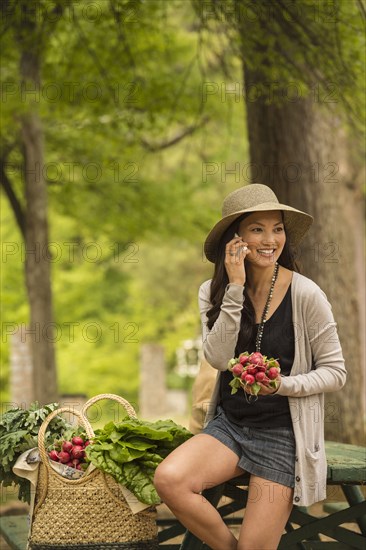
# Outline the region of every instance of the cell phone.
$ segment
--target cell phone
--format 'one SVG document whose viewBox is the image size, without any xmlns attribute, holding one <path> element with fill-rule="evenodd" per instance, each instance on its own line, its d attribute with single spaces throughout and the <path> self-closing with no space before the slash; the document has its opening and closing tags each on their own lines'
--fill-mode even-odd
<svg viewBox="0 0 366 550">
<path fill-rule="evenodd" d="M 234 237 L 238 237 L 241 238 L 236 232 L 234 235 Z M 247 246 L 243 246 L 245 247 L 243 248 L 247 250 L 248 249 Z"/>
</svg>

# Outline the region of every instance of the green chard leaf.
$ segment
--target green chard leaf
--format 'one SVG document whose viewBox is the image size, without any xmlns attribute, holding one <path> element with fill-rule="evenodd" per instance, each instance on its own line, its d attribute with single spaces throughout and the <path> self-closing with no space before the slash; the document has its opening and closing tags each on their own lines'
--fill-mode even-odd
<svg viewBox="0 0 366 550">
<path fill-rule="evenodd" d="M 96 430 L 94 441 L 86 448 L 86 455 L 92 463 L 106 473 L 110 474 L 120 483 L 126 486 L 141 501 L 147 504 L 156 504 L 160 501 L 153 484 L 154 473 L 156 468 L 164 458 L 178 446 L 188 440 L 192 435 L 187 429 L 176 424 L 171 420 L 160 420 L 156 422 L 146 422 L 131 418 L 126 418 L 122 422 L 116 423 L 110 422 L 102 429 Z"/>
</svg>

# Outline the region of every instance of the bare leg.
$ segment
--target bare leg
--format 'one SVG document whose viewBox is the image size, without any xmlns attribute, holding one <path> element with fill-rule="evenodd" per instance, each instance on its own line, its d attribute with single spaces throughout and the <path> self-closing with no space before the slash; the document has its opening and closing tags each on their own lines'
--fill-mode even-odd
<svg viewBox="0 0 366 550">
<path fill-rule="evenodd" d="M 292 509 L 293 489 L 280 484 L 269 481 L 257 476 L 252 475 L 250 479 L 248 499 L 244 517 L 240 532 L 237 550 L 276 550 L 288 519 Z"/>
<path fill-rule="evenodd" d="M 242 474 L 243 470 L 237 466 L 238 456 L 225 445 L 212 436 L 205 434 L 198 434 L 174 450 L 158 467 L 155 474 L 154 483 L 159 495 L 183 525 L 214 550 L 237 550 L 237 540 L 225 524 L 217 510 L 199 493 L 206 488 L 218 485 L 232 478 Z"/>
</svg>

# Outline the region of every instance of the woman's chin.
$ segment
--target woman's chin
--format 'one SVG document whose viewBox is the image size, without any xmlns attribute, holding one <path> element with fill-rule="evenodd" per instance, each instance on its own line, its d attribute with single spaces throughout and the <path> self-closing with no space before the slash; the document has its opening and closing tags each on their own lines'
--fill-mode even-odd
<svg viewBox="0 0 366 550">
<path fill-rule="evenodd" d="M 278 258 L 279 257 L 273 254 L 267 258 L 262 256 L 258 257 L 258 256 L 249 260 L 252 265 L 265 266 L 274 265 Z"/>
</svg>

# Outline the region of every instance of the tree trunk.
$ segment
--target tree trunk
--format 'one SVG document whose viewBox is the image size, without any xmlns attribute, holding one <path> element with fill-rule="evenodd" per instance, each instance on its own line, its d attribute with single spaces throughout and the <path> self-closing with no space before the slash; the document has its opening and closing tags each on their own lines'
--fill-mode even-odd
<svg viewBox="0 0 366 550">
<path fill-rule="evenodd" d="M 26 285 L 30 307 L 30 320 L 29 335 L 31 343 L 33 370 L 33 389 L 34 397 L 42 405 L 58 400 L 57 389 L 57 382 L 54 347 L 51 281 L 50 274 L 50 259 L 48 247 L 47 194 L 46 185 L 43 175 L 43 139 L 41 123 L 37 111 L 36 101 L 25 114 L 21 117 L 21 135 L 24 158 L 24 181 L 26 205 L 25 212 L 25 245 L 26 249 L 25 270 Z M 20 67 L 22 86 L 26 86 L 39 93 L 40 85 L 40 63 L 36 44 L 32 52 L 28 43 L 21 56 Z"/>
<path fill-rule="evenodd" d="M 314 218 L 313 226 L 296 251 L 304 275 L 310 278 L 324 290 L 331 305 L 336 322 L 348 373 L 347 385 L 340 391 L 326 396 L 325 423 L 325 435 L 326 439 L 359 444 L 363 443 L 363 423 L 365 411 L 364 382 L 365 370 L 363 352 L 365 348 L 365 330 L 363 308 L 365 301 L 365 281 L 363 247 L 363 221 L 361 176 L 360 161 L 355 154 L 351 157 L 351 145 L 336 111 L 319 106 L 315 97 L 300 98 L 295 101 L 285 101 L 281 104 L 253 95 L 266 80 L 260 74 L 244 65 L 247 120 L 252 168 L 251 178 L 253 182 L 266 184 L 272 188 L 280 201 L 311 214 Z"/>
</svg>

